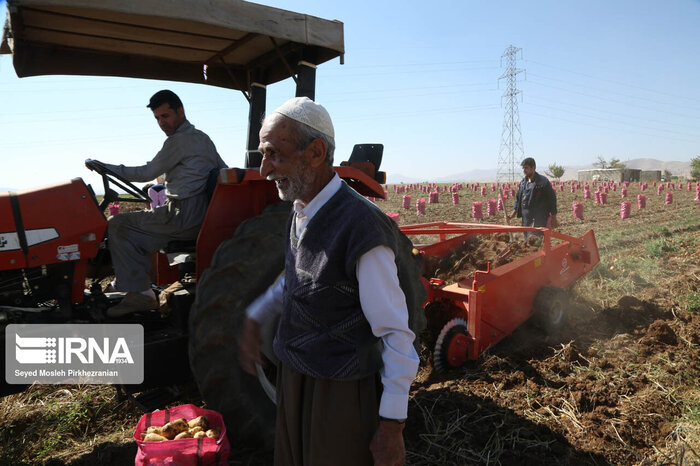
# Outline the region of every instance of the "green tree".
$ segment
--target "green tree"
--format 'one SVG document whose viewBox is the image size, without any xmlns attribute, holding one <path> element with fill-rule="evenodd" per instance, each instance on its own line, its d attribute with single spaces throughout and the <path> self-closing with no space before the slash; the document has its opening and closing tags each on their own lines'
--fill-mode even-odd
<svg viewBox="0 0 700 466">
<path fill-rule="evenodd" d="M 664 179 L 666 181 L 670 181 L 672 178 L 672 173 L 667 169 L 663 171 L 662 179 Z"/>
<path fill-rule="evenodd" d="M 551 164 L 545 172 L 546 175 L 557 180 L 558 180 L 562 177 L 565 172 L 565 170 L 562 166 L 555 164 Z"/>
<path fill-rule="evenodd" d="M 593 166 L 598 168 L 603 169 L 608 168 L 608 163 L 602 156 L 598 156 L 597 161 L 598 162 L 593 163 Z"/>
<path fill-rule="evenodd" d="M 624 169 L 626 166 L 626 164 L 620 162 L 620 160 L 616 158 L 611 158 L 610 162 L 608 164 L 608 168 L 613 168 Z"/>
<path fill-rule="evenodd" d="M 698 155 L 690 161 L 691 172 L 690 173 L 691 177 L 695 180 L 700 180 L 700 155 Z"/>
</svg>

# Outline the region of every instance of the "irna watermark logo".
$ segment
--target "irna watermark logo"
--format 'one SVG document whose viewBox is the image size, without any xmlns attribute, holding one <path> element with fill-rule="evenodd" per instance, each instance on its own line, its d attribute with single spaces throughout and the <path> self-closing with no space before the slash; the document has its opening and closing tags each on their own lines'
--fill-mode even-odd
<svg viewBox="0 0 700 466">
<path fill-rule="evenodd" d="M 49 337 L 22 337 L 18 332 L 15 336 L 16 340 L 16 361 L 22 364 L 71 364 L 75 361 L 85 364 L 93 364 L 96 359 L 105 364 L 113 364 L 124 363 L 133 364 L 134 361 L 125 338 L 121 337 L 114 339 L 104 337 L 99 341 L 93 337 L 61 337 L 57 338 Z"/>
<path fill-rule="evenodd" d="M 39 325 L 27 324 L 12 324 L 5 329 L 5 352 L 6 382 L 12 384 L 44 383 L 55 384 L 73 383 L 90 384 L 137 384 L 143 381 L 144 356 L 143 343 L 143 326 L 136 324 L 43 324 Z"/>
</svg>

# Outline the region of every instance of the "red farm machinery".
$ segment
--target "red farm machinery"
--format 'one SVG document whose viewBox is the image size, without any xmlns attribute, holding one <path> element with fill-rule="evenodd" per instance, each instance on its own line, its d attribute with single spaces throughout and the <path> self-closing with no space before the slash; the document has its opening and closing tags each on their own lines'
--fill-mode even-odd
<svg viewBox="0 0 700 466">
<path fill-rule="evenodd" d="M 426 235 L 437 240 L 429 244 L 415 246 L 424 258 L 442 258 L 451 254 L 473 237 L 489 237 L 501 234 L 513 235 L 536 231 L 541 234 L 541 249 L 494 268 L 489 262 L 485 270 L 476 270 L 473 275 L 451 283 L 435 278 L 422 278 L 428 294 L 424 307 L 430 327 L 439 327 L 439 334 L 435 343 L 433 358 L 437 370 L 458 366 L 469 360 L 476 360 L 480 354 L 509 335 L 531 317 L 536 319 L 544 331 L 556 331 L 564 324 L 568 307 L 568 295 L 566 291 L 573 283 L 591 270 L 599 261 L 598 251 L 593 231 L 588 231 L 581 239 L 546 229 L 497 225 L 439 222 L 401 227 L 402 231 L 409 236 Z M 559 244 L 552 245 L 552 238 L 560 240 Z M 504 256 L 510 253 L 507 249 L 500 254 Z"/>
<path fill-rule="evenodd" d="M 258 381 L 236 365 L 236 339 L 247 305 L 275 280 L 283 269 L 285 224 L 291 207 L 279 200 L 274 184 L 259 176 L 258 134 L 266 105 L 266 86 L 293 77 L 297 96 L 315 97 L 316 66 L 344 54 L 342 23 L 245 2 L 177 0 L 142 0 L 138 2 L 71 0 L 7 0 L 8 19 L 4 29 L 0 53 L 11 53 L 18 77 L 56 74 L 131 77 L 197 83 L 239 90 L 249 102 L 247 151 L 243 168 L 224 168 L 219 174 L 202 228 L 195 244 L 173 244 L 155 259 L 154 288 L 159 292 L 179 278 L 189 262 L 171 267 L 165 253 L 194 259 L 195 282 L 172 293 L 167 318 L 155 311 L 110 321 L 104 311 L 121 297 L 103 292 L 99 284 L 108 263 L 105 208 L 113 200 L 145 202 L 142 190 L 96 163 L 93 168 L 102 175 L 104 196 L 100 202 L 93 189 L 80 178 L 46 187 L 0 194 L 0 326 L 16 323 L 138 323 L 144 326 L 145 379 L 142 385 L 118 387 L 119 392 L 131 396 L 153 387 L 170 387 L 194 379 L 207 405 L 223 414 L 231 435 L 270 442 L 275 408 Z M 578 239 L 544 229 L 542 250 L 504 265 L 475 272 L 473 279 L 451 283 L 427 278 L 417 292 L 429 321 L 436 305 L 447 309 L 451 319 L 445 323 L 436 343 L 436 367 L 445 368 L 471 360 L 506 336 L 533 315 L 544 315 L 553 326 L 560 322 L 567 305 L 562 291 L 598 263 L 598 253 L 592 231 Z M 479 224 L 438 223 L 401 227 L 407 235 L 437 235 L 437 241 L 415 247 L 424 258 L 446 256 L 469 236 L 524 232 L 532 229 Z M 379 171 L 383 146 L 363 143 L 335 170 L 352 187 L 367 197 L 384 198 L 384 174 Z M 165 399 L 136 397 L 147 409 L 162 405 Z M 0 396 L 24 389 L 1 380 Z M 260 372 L 262 384 L 270 388 L 271 373 Z M 274 362 L 269 346 L 265 353 Z"/>
</svg>

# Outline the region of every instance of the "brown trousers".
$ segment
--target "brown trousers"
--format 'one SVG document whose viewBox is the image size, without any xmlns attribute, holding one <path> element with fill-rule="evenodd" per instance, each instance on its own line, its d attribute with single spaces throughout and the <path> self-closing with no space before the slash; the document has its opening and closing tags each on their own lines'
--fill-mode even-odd
<svg viewBox="0 0 700 466">
<path fill-rule="evenodd" d="M 372 465 L 373 461 L 369 448 L 370 443 L 378 425 L 378 412 L 381 387 L 379 374 L 373 374 L 362 379 L 349 381 L 341 381 L 313 378 L 296 372 L 280 364 L 278 368 L 277 387 L 277 414 L 274 459 L 275 466 L 353 466 Z"/>
</svg>

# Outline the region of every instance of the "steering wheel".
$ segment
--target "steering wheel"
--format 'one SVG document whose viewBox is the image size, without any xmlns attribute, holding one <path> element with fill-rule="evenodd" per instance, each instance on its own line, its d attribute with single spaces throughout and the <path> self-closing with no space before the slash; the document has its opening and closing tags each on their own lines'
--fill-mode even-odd
<svg viewBox="0 0 700 466">
<path fill-rule="evenodd" d="M 87 168 L 101 175 L 105 194 L 102 201 L 99 205 L 100 210 L 106 209 L 109 204 L 116 201 L 133 202 L 149 203 L 150 201 L 141 190 L 131 182 L 116 173 L 105 166 L 105 164 L 97 160 L 90 159 L 86 159 L 85 164 Z M 124 190 L 130 197 L 121 196 L 114 190 L 110 188 L 110 183 Z"/>
</svg>

